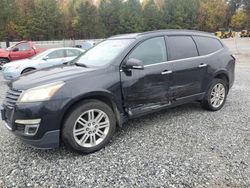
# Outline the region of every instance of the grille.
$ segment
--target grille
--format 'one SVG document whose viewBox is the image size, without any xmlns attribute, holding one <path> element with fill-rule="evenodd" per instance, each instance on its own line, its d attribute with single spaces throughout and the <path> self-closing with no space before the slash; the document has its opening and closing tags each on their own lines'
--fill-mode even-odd
<svg viewBox="0 0 250 188">
<path fill-rule="evenodd" d="M 22 92 L 23 91 L 11 89 L 7 91 L 7 93 L 4 103 L 5 105 L 11 108 L 15 108 L 13 107 L 17 104 L 16 103 Z"/>
</svg>

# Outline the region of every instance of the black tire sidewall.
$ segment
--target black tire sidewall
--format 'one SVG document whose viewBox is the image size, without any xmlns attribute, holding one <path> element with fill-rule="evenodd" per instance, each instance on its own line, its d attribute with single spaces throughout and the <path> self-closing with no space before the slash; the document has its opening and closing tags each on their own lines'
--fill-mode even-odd
<svg viewBox="0 0 250 188">
<path fill-rule="evenodd" d="M 1 67 L 10 61 L 8 61 L 8 60 L 4 58 L 0 58 L 0 67 Z"/>
<path fill-rule="evenodd" d="M 82 102 L 71 110 L 67 116 L 64 122 L 62 130 L 62 139 L 66 146 L 70 148 L 74 151 L 85 154 L 92 153 L 99 150 L 108 144 L 112 137 L 115 131 L 116 125 L 116 123 L 114 113 L 110 107 L 106 104 L 100 101 L 96 100 L 87 100 L 83 102 Z M 109 131 L 106 137 L 101 143 L 96 146 L 89 148 L 83 147 L 78 144 L 75 140 L 73 134 L 73 130 L 75 122 L 79 117 L 81 114 L 91 109 L 98 109 L 106 113 L 108 117 L 110 122 L 110 126 Z"/>
<path fill-rule="evenodd" d="M 226 82 L 224 80 L 220 79 L 214 79 L 210 85 L 208 91 L 207 89 L 206 95 L 203 101 L 203 107 L 207 109 L 208 110 L 213 111 L 217 111 L 221 109 L 224 105 L 226 101 L 228 92 L 228 88 Z M 210 98 L 212 90 L 216 84 L 220 84 L 219 83 L 223 85 L 226 91 L 225 92 L 225 97 L 223 103 L 217 108 L 216 109 L 213 105 L 212 107 L 211 100 L 211 96 Z"/>
</svg>

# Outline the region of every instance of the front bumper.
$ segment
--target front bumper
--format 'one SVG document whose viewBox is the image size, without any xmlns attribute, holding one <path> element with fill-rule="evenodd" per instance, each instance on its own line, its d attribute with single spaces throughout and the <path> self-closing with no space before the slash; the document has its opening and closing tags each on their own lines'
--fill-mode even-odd
<svg viewBox="0 0 250 188">
<path fill-rule="evenodd" d="M 59 146 L 60 142 L 61 113 L 61 106 L 62 102 L 58 100 L 54 101 L 41 102 L 22 104 L 17 104 L 13 109 L 3 104 L 3 108 L 1 110 L 1 115 L 6 127 L 9 130 L 18 137 L 25 143 L 37 148 L 49 149 L 50 148 L 55 148 Z M 34 134 L 27 134 L 25 122 L 36 119 L 40 120 L 38 127 L 37 125 L 37 130 L 35 130 Z M 28 123 L 27 126 L 31 126 Z"/>
<path fill-rule="evenodd" d="M 18 71 L 14 71 L 6 70 L 4 68 L 3 72 L 3 76 L 5 80 L 12 80 L 20 76 L 20 73 Z"/>
</svg>

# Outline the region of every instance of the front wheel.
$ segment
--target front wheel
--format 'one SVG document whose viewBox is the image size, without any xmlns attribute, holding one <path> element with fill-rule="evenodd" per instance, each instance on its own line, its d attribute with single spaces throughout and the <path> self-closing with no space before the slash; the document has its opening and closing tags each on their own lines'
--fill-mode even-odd
<svg viewBox="0 0 250 188">
<path fill-rule="evenodd" d="M 62 131 L 62 138 L 64 143 L 70 148 L 77 152 L 86 154 L 94 152 L 99 150 L 105 146 L 111 139 L 115 131 L 116 123 L 114 114 L 111 108 L 106 104 L 100 101 L 96 100 L 86 100 L 78 105 L 74 108 L 69 113 L 65 120 Z"/>
<path fill-rule="evenodd" d="M 9 60 L 5 58 L 0 58 L 0 70 L 2 70 L 3 65 L 4 65 L 9 62 Z"/>
<path fill-rule="evenodd" d="M 208 110 L 212 111 L 216 111 L 221 109 L 224 105 L 227 97 L 228 89 L 227 85 L 225 81 L 221 79 L 214 79 L 211 84 L 202 102 L 202 107 Z"/>
</svg>

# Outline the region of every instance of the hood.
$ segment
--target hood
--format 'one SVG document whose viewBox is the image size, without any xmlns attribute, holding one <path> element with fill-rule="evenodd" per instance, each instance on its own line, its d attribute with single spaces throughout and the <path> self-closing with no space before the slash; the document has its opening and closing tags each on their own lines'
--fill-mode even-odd
<svg viewBox="0 0 250 188">
<path fill-rule="evenodd" d="M 51 68 L 44 69 L 29 73 L 23 75 L 9 83 L 9 87 L 19 90 L 24 90 L 35 87 L 59 81 L 63 81 L 65 82 L 74 78 L 88 75 L 96 70 L 96 68 L 85 68 L 73 65 L 62 65 L 64 66 L 59 66 Z"/>
<path fill-rule="evenodd" d="M 9 51 L 4 49 L 0 49 L 0 58 L 8 58 L 9 56 Z"/>
<path fill-rule="evenodd" d="M 29 65 L 38 63 L 42 60 L 37 60 L 27 59 L 23 59 L 21 60 L 13 61 L 8 63 L 3 66 L 5 68 L 7 68 L 19 65 L 21 66 L 24 65 L 22 66 Z"/>
</svg>

